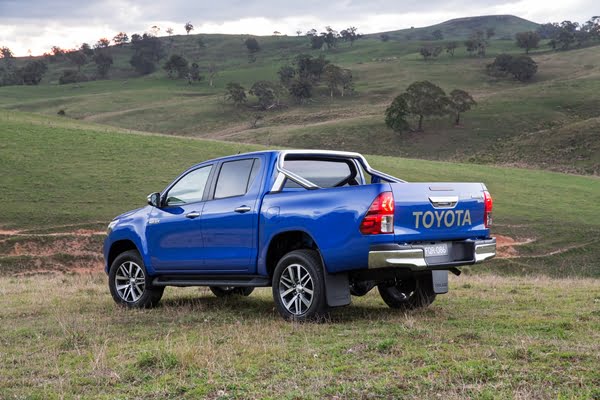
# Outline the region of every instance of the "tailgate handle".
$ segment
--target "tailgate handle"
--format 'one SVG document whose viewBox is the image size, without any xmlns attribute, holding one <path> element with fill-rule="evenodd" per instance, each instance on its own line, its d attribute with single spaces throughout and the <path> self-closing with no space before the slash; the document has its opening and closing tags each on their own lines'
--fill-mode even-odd
<svg viewBox="0 0 600 400">
<path fill-rule="evenodd" d="M 458 196 L 429 196 L 429 199 L 433 207 L 440 208 L 451 208 L 455 206 L 458 202 Z"/>
</svg>

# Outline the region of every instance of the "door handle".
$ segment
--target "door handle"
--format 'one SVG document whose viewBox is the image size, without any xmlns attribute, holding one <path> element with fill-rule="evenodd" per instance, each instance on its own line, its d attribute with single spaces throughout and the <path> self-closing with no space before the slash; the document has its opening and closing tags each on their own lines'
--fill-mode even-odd
<svg viewBox="0 0 600 400">
<path fill-rule="evenodd" d="M 243 205 L 235 209 L 234 211 L 238 213 L 245 213 L 251 211 L 251 207 Z"/>
<path fill-rule="evenodd" d="M 191 212 L 187 214 L 186 213 L 186 217 L 192 219 L 196 218 L 200 216 L 200 213 L 195 211 Z"/>
</svg>

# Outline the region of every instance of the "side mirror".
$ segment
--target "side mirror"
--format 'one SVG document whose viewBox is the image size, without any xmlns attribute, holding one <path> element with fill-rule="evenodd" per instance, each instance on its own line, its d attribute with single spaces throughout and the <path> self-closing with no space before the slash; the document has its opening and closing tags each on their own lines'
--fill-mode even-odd
<svg viewBox="0 0 600 400">
<path fill-rule="evenodd" d="M 160 193 L 156 192 L 154 193 L 152 193 L 147 196 L 147 201 L 149 205 L 156 207 L 160 207 Z"/>
</svg>

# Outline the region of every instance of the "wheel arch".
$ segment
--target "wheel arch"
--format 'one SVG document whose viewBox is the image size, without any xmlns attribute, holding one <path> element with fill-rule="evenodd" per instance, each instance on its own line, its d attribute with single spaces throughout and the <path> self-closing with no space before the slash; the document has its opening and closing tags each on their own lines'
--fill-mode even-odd
<svg viewBox="0 0 600 400">
<path fill-rule="evenodd" d="M 134 250 L 138 252 L 141 255 L 140 249 L 137 246 L 132 240 L 128 239 L 122 239 L 116 241 L 111 244 L 107 257 L 106 262 L 107 266 L 107 270 L 109 269 L 116 258 L 121 254 L 127 251 Z"/>
<path fill-rule="evenodd" d="M 270 240 L 266 254 L 265 263 L 265 269 L 268 276 L 272 277 L 276 266 L 280 259 L 286 254 L 292 251 L 300 249 L 311 249 L 317 251 L 321 260 L 324 270 L 325 267 L 323 258 L 317 243 L 310 234 L 302 230 L 288 230 L 290 231 L 281 232 L 277 234 Z"/>
</svg>

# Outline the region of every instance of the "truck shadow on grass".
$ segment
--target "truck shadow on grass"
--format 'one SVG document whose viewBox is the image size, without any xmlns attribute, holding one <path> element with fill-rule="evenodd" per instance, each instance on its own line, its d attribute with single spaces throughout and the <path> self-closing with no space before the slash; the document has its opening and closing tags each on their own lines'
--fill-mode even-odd
<svg viewBox="0 0 600 400">
<path fill-rule="evenodd" d="M 272 299 L 257 296 L 243 297 L 218 298 L 210 295 L 199 294 L 201 296 L 170 297 L 162 300 L 158 308 L 175 312 L 189 311 L 202 313 L 208 317 L 217 317 L 227 319 L 258 319 L 271 318 L 277 320 L 281 319 L 276 309 Z M 430 317 L 438 313 L 435 306 L 429 309 L 406 311 L 391 309 L 384 304 L 367 304 L 359 300 L 345 307 L 331 308 L 325 312 L 323 318 L 315 322 L 330 323 L 345 323 L 360 320 L 366 320 L 370 321 L 396 319 L 400 317 L 411 316 L 419 318 L 419 316 Z"/>
</svg>

